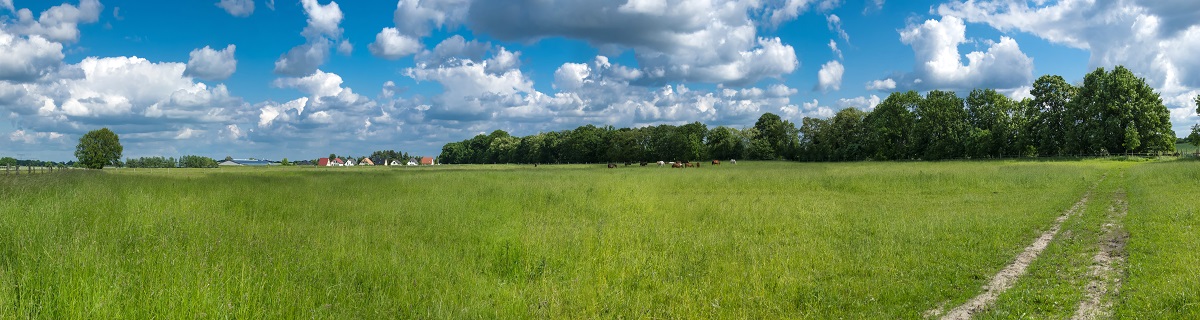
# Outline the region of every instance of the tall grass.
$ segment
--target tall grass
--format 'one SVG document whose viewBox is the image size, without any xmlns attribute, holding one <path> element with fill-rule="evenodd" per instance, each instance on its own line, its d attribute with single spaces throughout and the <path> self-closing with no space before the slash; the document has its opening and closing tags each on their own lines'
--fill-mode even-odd
<svg viewBox="0 0 1200 320">
<path fill-rule="evenodd" d="M 561 317 L 572 318 L 777 318 L 914 318 L 938 304 L 964 302 L 1086 191 L 1106 169 L 1102 161 L 1064 163 L 982 162 L 815 164 L 766 162 L 687 169 L 585 166 L 446 166 L 416 169 L 346 168 L 127 170 L 7 177 L 0 180 L 0 318 L 492 318 Z"/>
</svg>

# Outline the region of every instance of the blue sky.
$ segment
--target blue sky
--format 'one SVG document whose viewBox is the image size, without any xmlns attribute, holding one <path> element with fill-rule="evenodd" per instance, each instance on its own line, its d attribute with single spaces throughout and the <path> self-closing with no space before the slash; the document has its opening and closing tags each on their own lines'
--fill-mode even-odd
<svg viewBox="0 0 1200 320">
<path fill-rule="evenodd" d="M 964 95 L 972 88 L 993 88 L 1018 99 L 1028 95 L 1028 87 L 1039 75 L 1058 74 L 1075 83 L 1094 67 L 1127 66 L 1161 92 L 1179 134 L 1198 120 L 1189 101 L 1200 89 L 1200 2 L 1135 0 L 1083 1 L 689 0 L 408 0 L 390 1 L 262 0 L 150 1 L 0 1 L 0 156 L 70 161 L 79 135 L 105 125 L 121 135 L 126 157 L 189 155 L 308 159 L 330 154 L 366 155 L 375 150 L 394 149 L 431 157 L 445 144 L 501 128 L 517 136 L 590 124 L 624 127 L 693 122 L 747 128 L 765 111 L 796 121 L 804 117 L 827 117 L 844 107 L 871 109 L 892 91 L 950 89 Z"/>
</svg>

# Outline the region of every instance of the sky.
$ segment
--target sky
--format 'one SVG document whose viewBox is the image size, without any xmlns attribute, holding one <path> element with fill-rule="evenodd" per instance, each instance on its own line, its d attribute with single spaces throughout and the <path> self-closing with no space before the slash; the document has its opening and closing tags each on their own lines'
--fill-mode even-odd
<svg viewBox="0 0 1200 320">
<path fill-rule="evenodd" d="M 797 123 L 804 117 L 829 117 L 845 107 L 871 110 L 892 91 L 954 90 L 964 97 L 972 88 L 992 88 L 1017 99 L 1027 97 L 1032 81 L 1045 74 L 1060 75 L 1075 85 L 1093 68 L 1125 65 L 1159 91 L 1178 136 L 1199 120 L 1191 100 L 1200 90 L 1200 0 L 979 0 L 957 1 L 817 0 L 340 0 L 53 1 L 0 0 L 0 156 L 57 161 L 71 161 L 80 135 L 105 126 L 120 135 L 125 157 L 202 155 L 216 158 L 313 159 L 330 154 L 367 155 L 376 150 L 400 150 L 415 155 L 436 156 L 444 144 L 500 129 L 520 136 L 593 124 L 629 127 L 700 122 L 713 126 L 750 127 L 762 113 L 770 112 Z"/>
</svg>

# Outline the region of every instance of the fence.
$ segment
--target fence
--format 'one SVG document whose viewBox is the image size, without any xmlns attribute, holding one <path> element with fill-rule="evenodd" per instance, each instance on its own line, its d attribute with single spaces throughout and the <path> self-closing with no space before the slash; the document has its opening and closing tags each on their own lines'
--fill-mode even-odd
<svg viewBox="0 0 1200 320">
<path fill-rule="evenodd" d="M 30 174 L 47 173 L 62 172 L 73 169 L 72 167 L 62 166 L 22 166 L 18 165 L 14 166 L 10 165 L 4 165 L 4 175 L 13 175 Z"/>
</svg>

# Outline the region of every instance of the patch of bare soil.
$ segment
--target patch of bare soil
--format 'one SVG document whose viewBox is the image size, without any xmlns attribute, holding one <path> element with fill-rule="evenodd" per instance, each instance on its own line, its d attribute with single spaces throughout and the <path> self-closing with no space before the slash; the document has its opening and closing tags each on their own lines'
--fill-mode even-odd
<svg viewBox="0 0 1200 320">
<path fill-rule="evenodd" d="M 1108 211 L 1108 220 L 1102 227 L 1102 234 L 1099 240 L 1100 249 L 1093 258 L 1093 263 L 1089 268 L 1089 276 L 1091 280 L 1087 286 L 1085 297 L 1080 303 L 1072 319 L 1105 319 L 1111 317 L 1112 299 L 1119 292 L 1125 268 L 1125 253 L 1124 248 L 1128 238 L 1128 233 L 1121 227 L 1121 221 L 1128 211 L 1128 204 L 1124 191 L 1118 190 L 1114 195 L 1114 202 Z"/>
<path fill-rule="evenodd" d="M 1026 271 L 1027 267 L 1040 255 L 1060 230 L 1063 224 L 1069 217 L 1081 213 L 1089 199 L 1092 192 L 1090 188 L 1081 199 L 1056 219 L 1054 225 L 1040 236 L 1021 253 L 1017 256 L 1014 262 L 1004 268 L 994 276 L 988 284 L 983 287 L 983 292 L 945 314 L 941 319 L 969 319 L 975 314 L 982 311 L 995 302 L 998 296 L 1005 291 L 1011 288 Z M 923 313 L 928 318 L 935 317 L 940 314 L 941 307 Z"/>
</svg>

